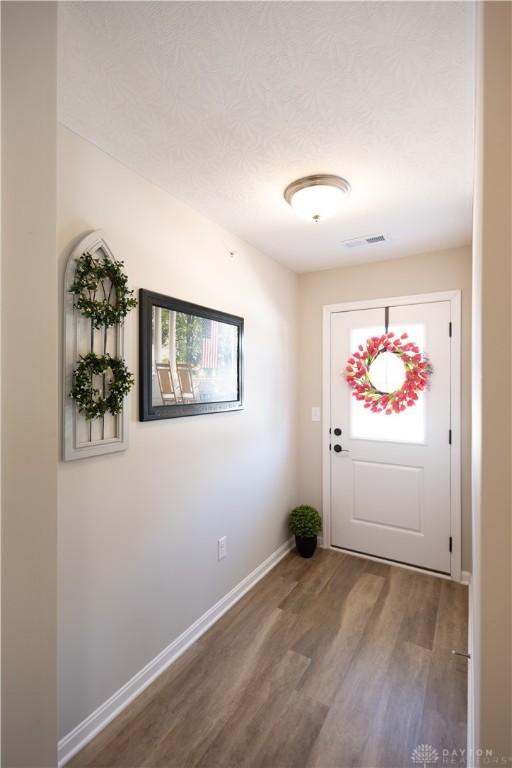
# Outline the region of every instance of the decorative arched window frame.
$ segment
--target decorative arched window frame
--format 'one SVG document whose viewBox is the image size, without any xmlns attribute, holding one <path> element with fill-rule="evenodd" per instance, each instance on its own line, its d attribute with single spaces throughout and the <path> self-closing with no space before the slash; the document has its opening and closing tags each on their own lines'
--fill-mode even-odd
<svg viewBox="0 0 512 768">
<path fill-rule="evenodd" d="M 73 294 L 70 290 L 74 280 L 77 260 L 85 253 L 89 253 L 94 257 L 106 258 L 114 261 L 114 256 L 106 241 L 102 230 L 97 230 L 85 236 L 73 249 L 68 259 L 64 277 L 63 296 L 63 388 L 62 396 L 63 412 L 62 437 L 62 459 L 68 461 L 126 450 L 128 446 L 129 415 L 126 401 L 122 412 L 115 416 L 109 414 L 104 420 L 88 421 L 78 410 L 74 401 L 70 396 L 73 380 L 73 372 L 80 356 L 100 347 L 113 356 L 125 358 L 128 318 L 121 324 L 106 329 L 94 329 L 90 320 L 77 311 Z"/>
</svg>

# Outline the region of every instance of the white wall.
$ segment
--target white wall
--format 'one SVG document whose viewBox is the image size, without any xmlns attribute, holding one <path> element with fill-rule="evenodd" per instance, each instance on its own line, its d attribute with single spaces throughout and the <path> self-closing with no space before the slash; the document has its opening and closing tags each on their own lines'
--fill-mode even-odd
<svg viewBox="0 0 512 768">
<path fill-rule="evenodd" d="M 55 259 L 56 177 L 56 4 L 43 2 L 2 3 L 2 415 L 2 765 L 8 768 L 19 766 L 54 766 L 56 759 L 56 594 L 57 484 L 57 386 L 58 376 L 57 271 Z"/>
<path fill-rule="evenodd" d="M 60 276 L 72 243 L 87 230 L 102 228 L 116 257 L 124 261 L 132 288 L 143 287 L 245 317 L 245 411 L 140 424 L 136 392 L 130 395 L 130 446 L 126 452 L 59 465 L 59 618 L 60 736 L 65 735 L 287 539 L 286 512 L 297 502 L 297 337 L 298 303 L 297 276 L 168 195 L 62 126 L 58 135 L 58 244 Z M 133 311 L 129 322 L 131 366 L 137 372 L 137 311 Z M 221 535 L 228 535 L 228 558 L 218 563 L 215 543 Z M 234 259 L 229 258 L 228 247 L 237 251 Z"/>
<path fill-rule="evenodd" d="M 458 249 L 380 262 L 303 274 L 299 279 L 301 308 L 300 329 L 300 441 L 301 447 L 300 470 L 300 495 L 302 501 L 321 508 L 322 498 L 322 465 L 321 422 L 311 422 L 311 407 L 322 404 L 322 307 L 327 304 L 393 296 L 407 295 L 457 289 L 462 290 L 462 569 L 471 571 L 471 484 L 470 473 L 471 447 L 471 249 L 467 247 Z"/>
</svg>

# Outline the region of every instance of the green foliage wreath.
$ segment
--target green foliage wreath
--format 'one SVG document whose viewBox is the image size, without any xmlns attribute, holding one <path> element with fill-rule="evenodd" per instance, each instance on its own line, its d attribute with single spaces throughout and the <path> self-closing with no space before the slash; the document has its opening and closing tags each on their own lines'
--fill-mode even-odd
<svg viewBox="0 0 512 768">
<path fill-rule="evenodd" d="M 100 355 L 89 353 L 81 357 L 73 373 L 73 386 L 69 396 L 75 400 L 78 410 L 89 420 L 102 417 L 108 412 L 116 416 L 122 411 L 124 398 L 131 389 L 134 383 L 134 376 L 128 369 L 123 359 L 112 357 L 108 354 Z M 94 377 L 100 375 L 104 377 L 102 391 L 96 387 Z"/>
<path fill-rule="evenodd" d="M 123 262 L 114 260 L 107 257 L 96 258 L 86 251 L 78 258 L 73 282 L 69 290 L 75 297 L 75 307 L 85 316 L 91 319 L 94 327 L 98 329 L 121 324 L 129 311 L 135 307 L 137 302 L 133 295 L 133 291 L 128 289 L 128 279 L 122 268 Z"/>
</svg>

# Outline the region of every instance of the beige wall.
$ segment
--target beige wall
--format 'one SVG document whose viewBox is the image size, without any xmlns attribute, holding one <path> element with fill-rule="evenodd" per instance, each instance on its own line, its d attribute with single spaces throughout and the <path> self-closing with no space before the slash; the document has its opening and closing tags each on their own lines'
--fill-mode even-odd
<svg viewBox="0 0 512 768">
<path fill-rule="evenodd" d="M 493 749 L 495 759 L 512 759 L 512 681 L 511 498 L 511 345 L 511 267 L 512 245 L 511 231 L 512 137 L 512 10 L 509 2 L 480 3 L 477 73 L 477 115 L 473 279 L 474 285 L 473 450 L 472 463 L 473 485 L 473 582 L 472 586 L 473 644 L 471 671 L 475 696 L 474 729 L 474 745 Z"/>
<path fill-rule="evenodd" d="M 322 404 L 322 306 L 333 303 L 423 293 L 461 288 L 462 294 L 462 552 L 462 569 L 471 570 L 471 495 L 470 472 L 470 387 L 471 327 L 471 251 L 468 247 L 453 250 L 388 261 L 303 274 L 299 278 L 301 311 L 300 326 L 300 413 L 299 417 L 301 453 L 300 460 L 300 497 L 302 502 L 322 508 L 321 422 L 311 422 L 311 407 Z"/>
<path fill-rule="evenodd" d="M 2 458 L 2 763 L 3 768 L 18 766 L 53 766 L 56 762 L 56 554 L 58 347 L 57 302 L 58 281 L 55 257 L 56 185 L 56 8 L 53 3 L 2 3 Z"/>
<path fill-rule="evenodd" d="M 102 228 L 116 257 L 124 261 L 130 284 L 241 315 L 245 317 L 245 407 L 244 411 L 146 423 L 138 422 L 137 392 L 129 396 L 130 442 L 127 452 L 66 463 L 59 466 L 59 640 L 61 736 L 70 731 L 287 539 L 286 514 L 297 501 L 297 276 L 163 192 L 63 127 L 58 142 L 58 245 L 60 277 L 72 242 L 89 229 Z M 137 311 L 129 320 L 131 365 L 137 373 Z M 228 558 L 217 562 L 217 538 L 228 536 Z M 236 251 L 235 259 L 228 256 L 228 247 Z"/>
</svg>

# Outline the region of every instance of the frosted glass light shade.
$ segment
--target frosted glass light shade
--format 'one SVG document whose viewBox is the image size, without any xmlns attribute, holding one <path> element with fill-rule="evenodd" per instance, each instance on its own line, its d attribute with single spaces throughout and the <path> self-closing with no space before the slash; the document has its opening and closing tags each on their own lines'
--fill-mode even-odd
<svg viewBox="0 0 512 768">
<path fill-rule="evenodd" d="M 351 190 L 348 182 L 340 177 L 329 175 L 318 175 L 303 178 L 293 182 L 286 189 L 284 195 L 286 200 L 300 217 L 308 220 L 319 221 L 334 215 L 341 209 L 346 195 Z"/>
</svg>

